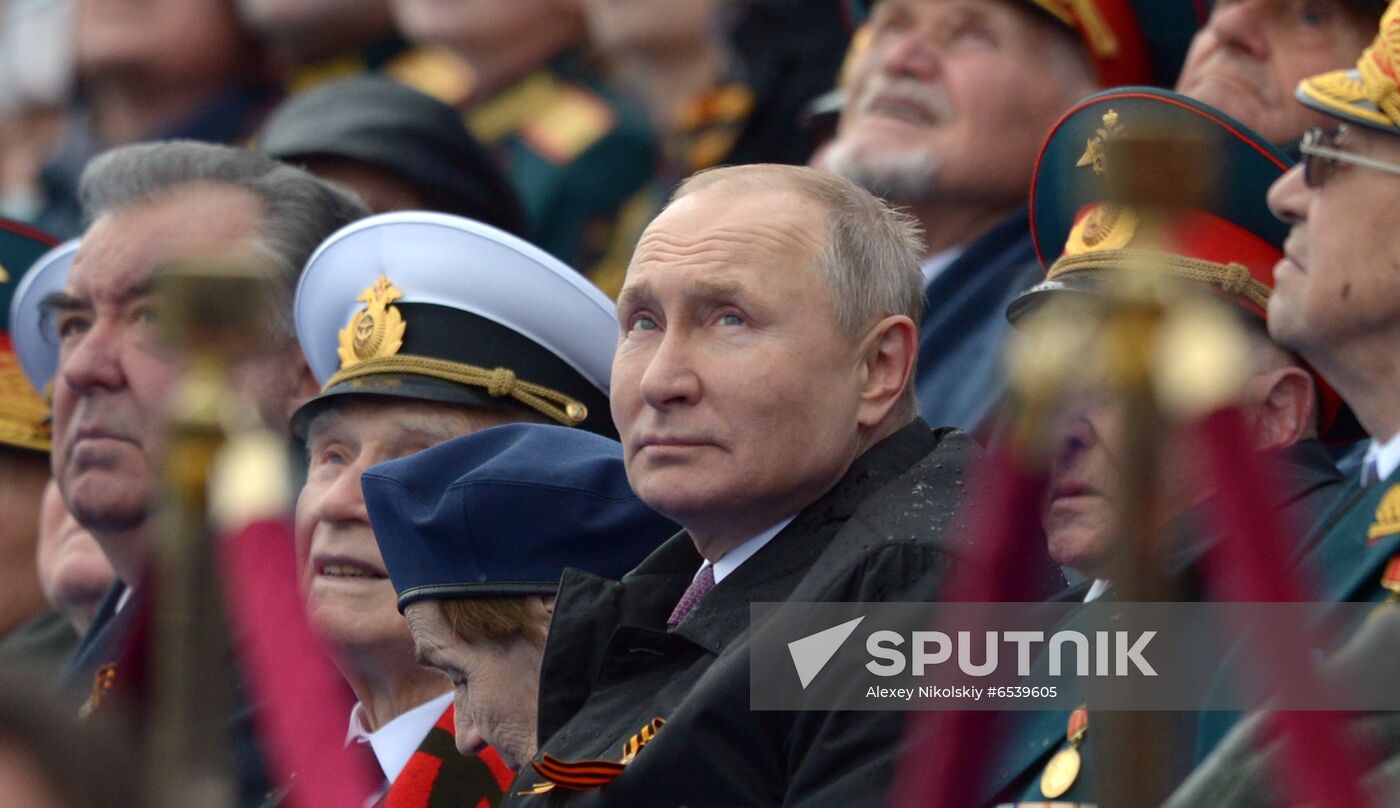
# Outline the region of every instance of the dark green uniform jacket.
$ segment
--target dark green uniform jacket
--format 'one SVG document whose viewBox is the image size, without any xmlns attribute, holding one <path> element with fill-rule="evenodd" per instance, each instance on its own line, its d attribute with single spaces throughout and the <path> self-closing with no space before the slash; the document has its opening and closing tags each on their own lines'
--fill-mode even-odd
<svg viewBox="0 0 1400 808">
<path fill-rule="evenodd" d="M 1052 755 L 1069 746 L 1067 738 L 1068 711 L 1026 711 L 1004 713 L 1005 728 L 999 745 L 1000 753 L 993 761 L 987 803 L 994 805 L 1047 801 L 1040 789 L 1040 778 Z M 1295 529 L 1288 537 L 1299 545 L 1283 549 L 1295 560 L 1310 546 L 1304 538 L 1307 528 L 1336 501 L 1345 483 L 1331 462 L 1325 447 L 1317 440 L 1301 442 L 1278 456 L 1276 498 L 1274 504 L 1286 524 Z M 1199 596 L 1199 571 L 1194 566 L 1210 542 L 1203 538 L 1216 534 L 1205 527 L 1209 501 L 1181 518 L 1173 527 L 1174 535 L 1198 537 L 1187 543 L 1178 571 L 1187 590 Z M 1174 740 L 1168 743 L 1172 750 L 1181 753 L 1159 762 L 1177 782 L 1184 778 L 1193 763 L 1198 713 L 1170 713 Z M 1058 802 L 1070 804 L 1098 804 L 1102 796 L 1095 788 L 1095 731 L 1092 711 L 1088 729 L 1078 747 L 1084 765 L 1070 790 L 1056 798 Z M 1055 601 L 1082 601 L 1089 587 L 1087 582 L 1057 595 Z M 1234 717 L 1229 717 L 1221 725 L 1227 730 Z M 1112 597 L 1112 589 L 1104 597 Z"/>
<path fill-rule="evenodd" d="M 1400 496 L 1400 469 L 1378 484 L 1363 489 L 1355 475 L 1335 508 L 1317 527 L 1324 536 L 1307 558 L 1307 567 L 1329 602 L 1376 602 L 1386 597 L 1380 579 L 1387 562 L 1400 551 L 1400 530 L 1391 511 Z M 1260 716 L 1254 715 L 1236 727 L 1167 803 L 1173 808 L 1201 805 L 1260 808 L 1290 805 L 1288 798 L 1277 790 L 1277 745 L 1265 747 L 1262 741 Z M 1376 805 L 1393 805 L 1400 801 L 1400 717 L 1392 713 L 1361 714 L 1347 721 L 1350 730 L 1383 765 L 1377 768 L 1366 785 L 1382 795 Z M 1382 619 L 1368 622 L 1328 666 L 1337 672 L 1349 665 L 1364 665 L 1374 670 L 1385 663 L 1394 667 L 1400 642 L 1400 615 L 1393 610 Z M 1368 534 L 1375 525 L 1384 534 L 1368 544 Z"/>
</svg>

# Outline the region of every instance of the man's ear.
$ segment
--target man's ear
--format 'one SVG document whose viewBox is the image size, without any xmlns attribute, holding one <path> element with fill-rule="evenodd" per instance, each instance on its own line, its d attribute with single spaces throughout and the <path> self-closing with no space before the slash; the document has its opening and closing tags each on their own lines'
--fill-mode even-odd
<svg viewBox="0 0 1400 808">
<path fill-rule="evenodd" d="M 1262 388 L 1251 418 L 1251 440 L 1254 447 L 1262 451 L 1284 448 L 1307 438 L 1315 437 L 1316 429 L 1317 393 L 1313 377 L 1297 366 L 1288 366 L 1263 373 L 1253 381 Z"/>
<path fill-rule="evenodd" d="M 918 346 L 918 329 L 910 318 L 903 315 L 891 315 L 881 320 L 868 334 L 860 358 L 860 405 L 858 413 L 858 424 L 866 429 L 881 423 L 899 403 L 912 381 Z"/>
<path fill-rule="evenodd" d="M 294 380 L 290 387 L 292 394 L 287 404 L 286 421 L 290 424 L 291 417 L 301 406 L 312 398 L 319 394 L 320 388 L 303 354 L 298 350 L 295 354 L 294 362 L 287 372 L 293 374 Z"/>
<path fill-rule="evenodd" d="M 546 595 L 542 596 L 536 596 L 541 608 L 546 616 L 552 616 L 555 604 L 556 596 L 552 595 Z"/>
</svg>

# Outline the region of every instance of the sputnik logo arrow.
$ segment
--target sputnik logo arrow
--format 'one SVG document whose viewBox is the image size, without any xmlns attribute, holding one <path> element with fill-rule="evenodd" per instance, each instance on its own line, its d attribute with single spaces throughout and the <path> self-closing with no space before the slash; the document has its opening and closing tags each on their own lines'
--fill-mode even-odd
<svg viewBox="0 0 1400 808">
<path fill-rule="evenodd" d="M 821 671 L 863 620 L 863 616 L 788 643 L 788 647 L 802 687 L 804 691 L 810 683 Z"/>
</svg>

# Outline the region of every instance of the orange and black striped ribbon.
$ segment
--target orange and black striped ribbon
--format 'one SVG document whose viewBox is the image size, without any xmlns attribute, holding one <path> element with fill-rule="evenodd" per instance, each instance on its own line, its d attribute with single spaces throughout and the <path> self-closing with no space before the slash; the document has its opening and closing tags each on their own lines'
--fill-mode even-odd
<svg viewBox="0 0 1400 808">
<path fill-rule="evenodd" d="M 618 761 L 603 760 L 563 761 L 546 754 L 538 761 L 532 761 L 531 765 L 546 782 L 537 784 L 529 790 L 517 793 L 522 796 L 546 793 L 557 788 L 574 791 L 588 790 L 605 786 L 618 776 L 654 737 L 665 721 L 657 716 L 624 744 L 621 757 Z"/>
</svg>

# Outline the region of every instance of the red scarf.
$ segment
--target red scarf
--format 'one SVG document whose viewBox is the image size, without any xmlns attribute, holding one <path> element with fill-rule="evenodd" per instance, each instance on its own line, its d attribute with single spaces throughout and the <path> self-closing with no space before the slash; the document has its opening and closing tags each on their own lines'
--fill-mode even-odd
<svg viewBox="0 0 1400 808">
<path fill-rule="evenodd" d="M 505 766 L 494 748 L 488 746 L 473 756 L 463 756 L 457 751 L 454 739 L 455 727 L 454 706 L 448 706 L 393 784 L 384 800 L 384 808 L 491 808 L 502 803 L 515 774 Z"/>
</svg>

